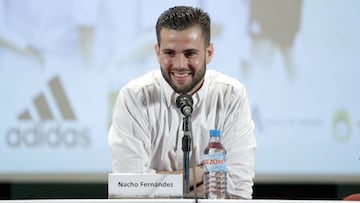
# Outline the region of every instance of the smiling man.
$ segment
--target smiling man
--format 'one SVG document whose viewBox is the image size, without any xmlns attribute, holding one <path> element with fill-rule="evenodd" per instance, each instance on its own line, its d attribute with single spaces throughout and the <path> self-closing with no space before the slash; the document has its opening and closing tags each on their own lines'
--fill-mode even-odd
<svg viewBox="0 0 360 203">
<path fill-rule="evenodd" d="M 157 30 L 158 34 L 158 43 L 155 47 L 157 59 L 161 66 L 161 71 L 164 78 L 173 89 L 175 92 L 184 93 L 191 95 L 195 93 L 202 85 L 206 71 L 206 65 L 211 61 L 213 54 L 213 46 L 205 41 L 200 25 L 196 25 L 184 30 L 176 30 L 176 27 L 172 28 L 160 27 L 161 20 Z"/>
<path fill-rule="evenodd" d="M 222 142 L 227 151 L 227 198 L 234 198 L 251 199 L 254 174 L 254 158 L 256 143 L 253 131 L 254 127 L 246 92 L 244 85 L 235 79 L 214 70 L 207 70 L 206 65 L 210 63 L 214 52 L 213 46 L 210 42 L 210 18 L 207 13 L 198 8 L 183 6 L 168 8 L 158 19 L 156 25 L 157 44 L 154 46 L 160 68 L 130 82 L 120 90 L 113 113 L 113 119 L 109 134 L 109 145 L 112 151 L 112 168 L 114 173 L 181 173 L 183 169 L 182 132 L 182 114 L 176 104 L 176 98 L 181 94 L 186 94 L 192 97 L 194 110 L 191 117 L 194 148 L 191 152 L 191 158 L 195 159 L 195 169 L 197 185 L 202 185 L 202 154 L 209 140 L 209 129 L 220 129 Z M 192 185 L 192 174 L 190 169 L 190 185 Z"/>
</svg>

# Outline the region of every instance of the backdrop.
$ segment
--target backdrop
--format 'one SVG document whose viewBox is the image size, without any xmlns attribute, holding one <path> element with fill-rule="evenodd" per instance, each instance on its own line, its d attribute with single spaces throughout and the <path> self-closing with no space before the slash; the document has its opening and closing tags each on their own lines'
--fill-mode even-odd
<svg viewBox="0 0 360 203">
<path fill-rule="evenodd" d="M 208 68 L 219 70 L 237 78 L 246 85 L 255 124 L 258 143 L 256 158 L 256 177 L 258 181 L 274 180 L 343 181 L 347 180 L 360 182 L 360 77 L 360 1 L 354 0 L 292 0 L 251 1 L 239 0 L 209 1 L 158 1 L 135 0 L 126 2 L 115 0 L 63 0 L 59 1 L 17 0 L 0 0 L 0 179 L 5 180 L 17 177 L 32 177 L 36 175 L 51 179 L 57 174 L 65 178 L 75 174 L 105 175 L 111 171 L 111 156 L 107 143 L 107 138 L 114 102 L 119 90 L 126 82 L 151 70 L 159 68 L 153 50 L 156 40 L 154 27 L 159 14 L 169 7 L 181 4 L 201 7 L 210 14 L 212 21 L 212 39 L 215 50 L 214 58 Z"/>
</svg>

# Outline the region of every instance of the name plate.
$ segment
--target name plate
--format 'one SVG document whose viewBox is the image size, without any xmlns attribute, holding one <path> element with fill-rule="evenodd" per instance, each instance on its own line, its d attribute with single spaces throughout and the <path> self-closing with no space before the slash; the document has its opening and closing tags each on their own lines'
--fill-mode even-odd
<svg viewBox="0 0 360 203">
<path fill-rule="evenodd" d="M 111 199 L 136 198 L 178 198 L 183 196 L 183 178 L 181 174 L 132 174 L 114 173 L 110 173 L 108 177 L 108 192 L 110 200 Z"/>
</svg>

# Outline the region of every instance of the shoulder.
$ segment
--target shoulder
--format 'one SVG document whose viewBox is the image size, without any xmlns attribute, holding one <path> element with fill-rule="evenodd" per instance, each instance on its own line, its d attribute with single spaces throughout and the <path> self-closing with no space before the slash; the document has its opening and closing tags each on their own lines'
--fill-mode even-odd
<svg viewBox="0 0 360 203">
<path fill-rule="evenodd" d="M 241 93 L 245 91 L 245 85 L 235 78 L 222 73 L 215 70 L 209 69 L 206 74 L 206 78 L 208 81 L 208 85 L 210 92 L 216 91 L 220 91 L 224 92 L 225 91 L 229 91 L 232 93 Z"/>
<path fill-rule="evenodd" d="M 152 70 L 144 75 L 134 79 L 130 81 L 124 86 L 122 88 L 120 92 L 125 95 L 133 97 L 137 97 L 141 100 L 147 95 L 149 94 L 153 94 L 161 91 L 161 80 L 162 76 L 160 70 Z"/>
<path fill-rule="evenodd" d="M 153 70 L 143 75 L 128 82 L 122 89 L 130 90 L 135 91 L 143 90 L 149 88 L 158 87 L 156 86 L 160 87 L 161 82 L 161 78 L 162 76 L 160 70 Z"/>
</svg>

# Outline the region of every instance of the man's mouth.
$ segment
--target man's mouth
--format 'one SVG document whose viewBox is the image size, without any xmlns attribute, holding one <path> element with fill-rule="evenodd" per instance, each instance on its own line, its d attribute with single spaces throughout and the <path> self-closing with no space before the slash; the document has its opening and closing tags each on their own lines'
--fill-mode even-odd
<svg viewBox="0 0 360 203">
<path fill-rule="evenodd" d="M 177 79 L 184 79 L 191 75 L 191 72 L 190 71 L 182 72 L 174 72 L 174 71 L 170 73 Z"/>
</svg>

